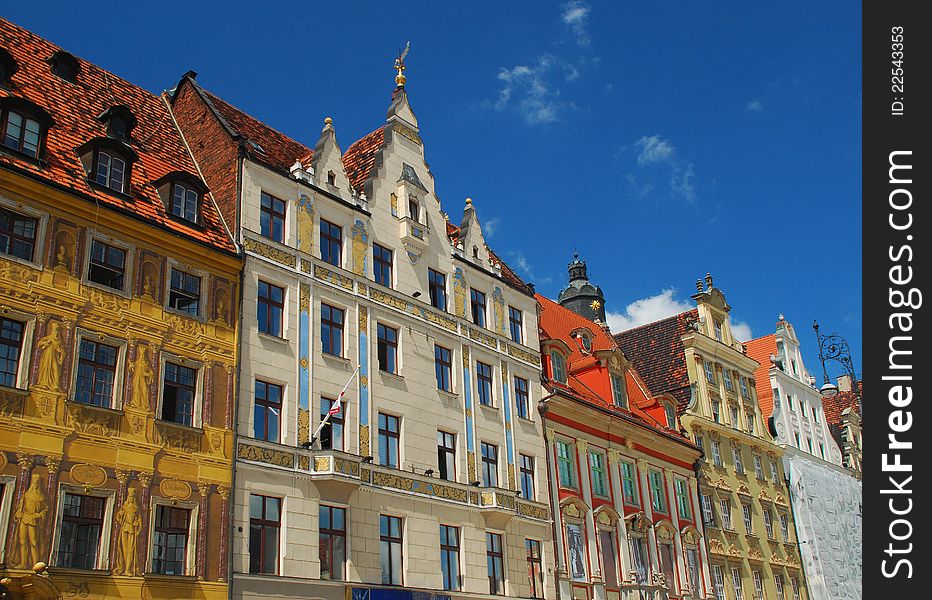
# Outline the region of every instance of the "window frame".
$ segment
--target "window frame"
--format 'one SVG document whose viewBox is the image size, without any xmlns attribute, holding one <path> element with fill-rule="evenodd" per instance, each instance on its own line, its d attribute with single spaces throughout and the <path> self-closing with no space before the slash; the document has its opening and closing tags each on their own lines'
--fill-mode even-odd
<svg viewBox="0 0 932 600">
<path fill-rule="evenodd" d="M 740 447 L 732 446 L 732 457 L 733 459 L 735 472 L 739 475 L 744 475 L 745 471 Z"/>
<path fill-rule="evenodd" d="M 404 522 L 403 518 L 391 515 L 380 514 L 380 554 L 384 544 L 388 544 L 389 570 L 388 575 L 389 581 L 386 583 L 386 573 L 382 570 L 381 577 L 381 585 L 400 586 L 404 585 Z M 397 544 L 400 564 L 397 567 L 397 574 L 395 571 L 392 559 L 392 547 Z M 392 523 L 397 523 L 398 527 L 398 536 L 391 535 Z M 383 519 L 388 526 L 388 533 L 382 534 Z M 395 575 L 397 575 L 397 582 L 395 582 Z"/>
<path fill-rule="evenodd" d="M 438 470 L 438 477 L 443 480 L 450 481 L 456 481 L 456 434 L 443 430 L 438 429 L 437 434 Z"/>
<path fill-rule="evenodd" d="M 692 520 L 692 511 L 688 484 L 686 480 L 678 477 L 673 477 L 674 487 L 674 494 L 676 503 L 678 518 L 682 520 Z"/>
<path fill-rule="evenodd" d="M 715 368 L 713 363 L 709 361 L 704 361 L 705 376 L 707 383 L 714 385 L 716 384 Z"/>
<path fill-rule="evenodd" d="M 506 595 L 505 585 L 506 579 L 503 536 L 501 533 L 486 531 L 486 553 L 487 571 L 489 582 L 490 595 Z"/>
<path fill-rule="evenodd" d="M 460 554 L 461 550 L 460 535 L 460 527 L 447 525 L 440 523 L 440 555 L 442 582 L 442 589 L 448 591 L 459 591 L 462 587 L 462 575 L 460 567 Z M 450 539 L 451 533 L 456 543 L 451 544 Z"/>
<path fill-rule="evenodd" d="M 558 486 L 565 489 L 577 489 L 578 485 L 578 478 L 576 475 L 576 466 L 575 445 L 572 441 L 559 440 L 555 440 L 555 445 L 554 452 L 556 456 L 556 460 L 558 475 Z M 567 448 L 567 456 L 561 456 L 561 449 Z M 567 480 L 564 482 L 564 472 L 562 466 L 566 467 Z"/>
<path fill-rule="evenodd" d="M 607 499 L 611 496 L 608 476 L 607 461 L 607 457 L 605 453 L 599 450 L 594 449 L 590 449 L 588 458 L 591 476 L 591 480 L 592 494 L 600 498 Z M 597 481 L 600 481 L 597 487 Z"/>
<path fill-rule="evenodd" d="M 0 216 L 6 217 L 9 223 L 9 229 L 0 229 L 0 235 L 7 240 L 8 249 L 0 250 L 0 254 L 9 259 L 24 261 L 31 264 L 36 264 L 36 246 L 41 244 L 40 237 L 43 219 L 40 217 L 19 212 L 0 204 Z M 31 238 L 21 233 L 16 233 L 17 223 L 28 223 L 31 222 L 32 234 Z M 17 242 L 29 245 L 29 257 L 23 256 L 15 253 Z"/>
<path fill-rule="evenodd" d="M 528 572 L 530 587 L 530 598 L 541 599 L 544 597 L 544 580 L 543 563 L 541 541 L 527 538 L 525 540 L 525 553 L 528 566 Z"/>
<path fill-rule="evenodd" d="M 340 402 L 340 412 L 330 416 L 325 427 L 321 429 L 319 440 L 321 450 L 340 451 L 345 451 L 346 418 L 347 402 Z M 337 399 L 321 396 L 320 399 L 320 419 L 322 420 L 333 406 Z M 339 434 L 335 437 L 334 428 L 339 425 Z M 334 441 L 338 436 L 339 444 L 334 444 Z M 328 443 L 325 448 L 325 438 Z"/>
<path fill-rule="evenodd" d="M 343 357 L 344 353 L 344 342 L 346 319 L 346 313 L 345 309 L 320 302 L 320 334 L 321 352 L 324 354 L 337 357 Z M 335 312 L 339 316 L 339 320 L 334 318 Z"/>
<path fill-rule="evenodd" d="M 447 282 L 447 278 L 446 274 L 428 267 L 428 284 L 429 298 L 431 306 L 442 311 L 446 312 L 448 305 L 447 292 L 446 288 Z"/>
<path fill-rule="evenodd" d="M 377 428 L 379 455 L 378 465 L 396 469 L 400 468 L 401 462 L 401 444 L 400 440 L 401 432 L 401 417 L 387 413 L 379 412 L 377 418 Z M 383 436 L 385 440 L 386 455 L 384 457 L 381 451 Z M 394 462 L 392 459 L 392 440 L 394 440 Z M 395 430 L 390 429 L 393 422 Z M 385 423 L 384 428 L 383 426 L 383 416 Z"/>
<path fill-rule="evenodd" d="M 662 472 L 655 469 L 648 469 L 648 485 L 650 493 L 652 511 L 664 514 L 668 514 L 668 504 L 666 496 L 665 483 L 665 478 Z"/>
<path fill-rule="evenodd" d="M 155 497 L 152 501 L 152 519 L 148 559 L 146 572 L 167 575 L 158 571 L 154 568 L 157 554 L 156 549 L 156 535 L 159 531 L 158 520 L 159 509 L 180 510 L 187 510 L 187 527 L 185 531 L 185 546 L 183 566 L 183 572 L 171 574 L 171 576 L 183 576 L 194 575 L 195 565 L 198 513 L 198 507 L 196 503 L 182 502 L 165 498 Z M 178 534 L 179 528 L 168 528 L 176 530 L 174 534 Z M 190 543 L 195 540 L 195 544 Z"/>
<path fill-rule="evenodd" d="M 118 393 L 122 385 L 122 354 L 123 346 L 115 344 L 106 336 L 102 341 L 98 335 L 95 340 L 89 335 L 79 335 L 76 341 L 75 380 L 71 395 L 72 401 L 79 404 L 109 409 L 114 409 L 118 404 Z M 109 384 L 110 388 L 109 401 L 105 404 L 98 404 L 92 400 L 96 395 L 98 372 L 98 367 L 112 373 L 113 378 Z M 79 399 L 79 389 L 78 385 L 82 378 L 82 365 L 86 365 L 93 369 L 90 388 L 91 400 L 86 402 Z M 98 362 L 97 358 L 100 346 L 115 349 L 113 366 Z M 95 345 L 94 360 L 85 360 L 81 355 L 81 348 L 84 342 Z"/>
<path fill-rule="evenodd" d="M 131 254 L 129 248 L 115 244 L 108 240 L 94 236 L 88 245 L 87 256 L 87 268 L 85 272 L 85 281 L 89 284 L 110 292 L 126 295 L 127 281 L 131 279 L 131 271 L 128 265 L 131 264 Z M 114 273 L 119 273 L 120 283 L 119 287 L 92 278 L 92 271 L 93 267 Z M 122 265 L 118 268 L 114 265 L 110 265 L 108 261 L 111 251 L 117 251 L 122 253 Z M 94 251 L 98 244 L 104 248 L 104 255 L 103 262 L 94 258 Z"/>
<path fill-rule="evenodd" d="M 40 160 L 44 153 L 46 139 L 49 126 L 46 119 L 23 107 L 11 107 L 3 104 L 0 116 L 0 147 L 33 160 Z M 20 124 L 15 126 L 21 130 L 16 139 L 17 143 L 15 147 L 7 144 L 7 139 L 11 113 L 17 115 L 21 120 Z M 36 124 L 38 128 L 36 134 L 35 153 L 30 152 L 25 149 L 27 126 L 30 121 Z"/>
<path fill-rule="evenodd" d="M 376 284 L 393 290 L 393 264 L 394 254 L 393 250 L 375 243 L 373 243 L 373 279 Z M 385 256 L 387 253 L 387 260 Z"/>
<path fill-rule="evenodd" d="M 710 446 L 713 463 L 713 466 L 718 467 L 722 467 L 724 463 L 721 454 L 721 445 L 720 441 L 714 440 L 710 440 Z"/>
<path fill-rule="evenodd" d="M 555 349 L 551 349 L 548 354 L 550 359 L 550 373 L 553 380 L 559 383 L 566 384 L 568 375 L 566 365 L 566 357 L 559 351 Z"/>
<path fill-rule="evenodd" d="M 282 412 L 284 401 L 284 385 L 258 378 L 254 378 L 253 395 L 253 438 L 274 443 L 280 443 L 282 438 Z M 273 438 L 269 436 L 269 421 L 268 414 L 277 410 L 277 415 L 276 434 Z M 256 418 L 256 413 L 261 405 L 265 416 L 263 419 L 263 435 L 260 437 L 257 433 L 258 420 Z M 279 400 L 277 403 L 268 399 L 270 389 L 277 389 Z M 258 393 L 260 385 L 264 387 L 264 392 L 265 398 L 260 399 Z"/>
<path fill-rule="evenodd" d="M 470 287 L 470 310 L 472 323 L 478 327 L 487 328 L 487 297 L 485 293 Z"/>
<path fill-rule="evenodd" d="M 477 401 L 482 406 L 495 407 L 494 388 L 494 373 L 492 365 L 476 360 L 476 373 Z"/>
<path fill-rule="evenodd" d="M 519 469 L 520 497 L 533 501 L 536 497 L 536 492 L 535 457 L 530 455 L 523 454 L 519 454 Z"/>
<path fill-rule="evenodd" d="M 636 464 L 632 461 L 620 460 L 619 465 L 621 476 L 623 503 L 632 506 L 640 506 L 641 502 L 639 496 L 639 484 Z M 630 473 L 626 473 L 626 467 L 630 467 Z M 630 493 L 628 488 L 630 483 Z"/>
<path fill-rule="evenodd" d="M 706 527 L 717 527 L 717 522 L 715 518 L 715 511 L 713 505 L 711 494 L 704 494 L 700 493 L 700 503 L 703 519 L 703 525 Z"/>
<path fill-rule="evenodd" d="M 262 279 L 257 279 L 257 302 L 256 306 L 257 322 L 257 332 L 281 339 L 283 339 L 285 324 L 286 287 L 278 286 Z M 275 322 L 276 312 L 277 310 L 277 332 L 272 330 L 271 324 Z M 280 294 L 281 300 L 275 300 L 272 293 L 277 290 Z M 263 319 L 259 318 L 264 309 L 266 328 L 262 328 Z M 262 291 L 263 286 L 266 286 L 268 290 L 268 295 L 263 298 Z"/>
<path fill-rule="evenodd" d="M 105 147 L 98 145 L 94 147 L 91 171 L 89 181 L 97 187 L 123 195 L 131 195 L 132 158 L 109 145 Z M 118 159 L 122 164 L 122 175 L 119 181 L 119 188 L 114 186 L 114 163 Z M 100 171 L 102 166 L 106 169 L 104 176 L 105 181 L 100 180 L 102 175 Z M 102 155 L 107 157 L 107 165 L 102 165 L 101 160 Z"/>
<path fill-rule="evenodd" d="M 189 427 L 199 428 L 202 420 L 201 410 L 202 382 L 202 369 L 200 363 L 194 363 L 188 359 L 172 355 L 163 354 L 161 358 L 161 372 L 157 420 Z M 165 418 L 165 400 L 169 387 L 184 390 L 189 390 L 191 394 L 191 423 L 186 423 L 178 420 Z M 170 365 L 178 368 L 179 374 L 181 369 L 193 372 L 193 385 L 188 385 L 175 381 L 171 382 L 167 380 Z M 176 418 L 178 409 L 176 399 L 175 416 Z"/>
<path fill-rule="evenodd" d="M 320 566 L 320 579 L 330 581 L 347 581 L 346 567 L 348 558 L 347 531 L 347 507 L 319 504 L 318 517 L 318 558 Z M 340 573 L 338 577 L 333 576 L 333 567 L 335 563 L 334 539 L 342 539 L 342 555 L 339 566 Z M 328 577 L 324 575 L 324 566 L 323 554 L 324 548 L 328 548 L 328 553 L 330 568 Z M 334 520 L 333 515 L 337 511 L 342 514 L 343 528 L 339 529 L 333 526 Z M 324 508 L 329 512 L 329 527 L 325 527 L 323 523 Z M 324 536 L 328 537 L 324 543 Z"/>
<path fill-rule="evenodd" d="M 62 568 L 82 570 L 93 570 L 106 569 L 109 565 L 109 544 L 112 519 L 113 500 L 114 496 L 112 490 L 107 492 L 94 490 L 87 492 L 75 486 L 59 485 L 58 508 L 56 515 L 52 554 L 55 566 Z M 74 496 L 82 498 L 93 498 L 101 501 L 101 508 L 100 527 L 98 532 L 97 547 L 93 565 L 89 567 L 74 566 L 73 562 L 69 564 L 62 564 L 62 544 L 66 518 L 71 522 L 88 525 L 91 518 L 78 516 L 73 518 L 65 514 L 65 509 L 67 496 Z M 89 522 L 80 523 L 82 519 Z M 80 535 L 76 531 L 74 536 Z"/>
<path fill-rule="evenodd" d="M 523 344 L 524 342 L 523 327 L 523 312 L 509 304 L 509 331 L 511 339 L 514 343 Z"/>
<path fill-rule="evenodd" d="M 0 360 L 0 364 L 13 366 L 13 371 L 0 371 L 0 388 L 19 389 L 29 359 L 28 349 L 24 358 L 24 349 L 28 348 L 27 343 L 31 341 L 31 322 L 13 318 L 19 315 L 1 315 L 0 318 Z M 14 324 L 19 327 L 18 340 L 8 337 L 6 323 Z M 10 353 L 15 353 L 15 360 L 9 357 Z"/>
<path fill-rule="evenodd" d="M 730 499 L 726 498 L 719 498 L 719 506 L 722 528 L 729 531 L 734 531 L 733 517 L 732 516 Z"/>
<path fill-rule="evenodd" d="M 480 441 L 480 468 L 481 466 L 480 480 L 483 487 L 499 487 L 499 450 L 498 445 L 488 442 Z"/>
<path fill-rule="evenodd" d="M 319 235 L 320 257 L 322 261 L 338 268 L 342 268 L 343 260 L 343 228 L 325 219 L 321 218 L 319 228 Z"/>
<path fill-rule="evenodd" d="M 627 410 L 629 408 L 624 374 L 612 373 L 610 376 L 610 381 L 612 389 L 613 399 L 614 406 Z"/>
<path fill-rule="evenodd" d="M 265 574 L 278 575 L 281 567 L 281 550 L 282 514 L 284 506 L 284 499 L 279 497 L 260 494 L 250 493 L 249 516 L 249 529 L 248 543 L 249 555 L 248 574 Z M 273 570 L 269 571 L 266 562 L 266 554 L 265 549 L 266 537 L 265 533 L 267 529 L 273 529 L 277 531 L 276 540 L 276 553 Z M 259 562 L 257 571 L 253 571 L 252 548 L 253 527 L 258 527 L 260 531 L 259 540 Z M 267 519 L 266 517 L 269 499 L 275 501 L 277 506 L 277 520 Z M 254 517 L 252 513 L 252 500 L 255 497 L 261 498 L 262 510 L 260 517 Z"/>
<path fill-rule="evenodd" d="M 288 206 L 286 201 L 264 191 L 260 191 L 259 220 L 259 235 L 264 238 L 279 243 L 284 243 L 286 233 L 287 213 Z"/>
<path fill-rule="evenodd" d="M 527 379 L 514 375 L 513 378 L 513 387 L 515 398 L 516 413 L 519 418 L 530 420 L 530 401 L 529 382 Z"/>
<path fill-rule="evenodd" d="M 167 283 L 168 291 L 166 295 L 167 301 L 166 307 L 175 312 L 196 318 L 200 316 L 203 303 L 202 300 L 204 294 L 204 290 L 202 284 L 205 279 L 203 275 L 194 273 L 171 264 Z M 173 303 L 173 297 L 175 300 L 182 299 L 186 299 L 194 302 L 194 312 L 184 308 L 180 308 Z M 184 288 L 188 282 L 188 277 L 197 281 L 197 289 L 196 293 L 189 291 Z M 175 287 L 174 277 L 177 272 L 181 277 L 181 288 Z"/>
<path fill-rule="evenodd" d="M 189 223 L 198 224 L 200 220 L 201 193 L 191 185 L 180 181 L 175 181 L 171 184 L 169 199 L 168 213 L 176 218 L 181 219 Z M 183 190 L 181 202 L 181 215 L 176 212 L 179 189 Z M 191 201 L 191 196 L 193 193 L 193 218 L 188 218 L 188 206 Z"/>
<path fill-rule="evenodd" d="M 437 389 L 449 393 L 453 393 L 453 389 L 452 350 L 435 343 L 434 355 L 435 357 L 435 375 L 437 382 Z"/>
<path fill-rule="evenodd" d="M 377 325 L 377 361 L 379 370 L 384 373 L 398 375 L 400 371 L 398 345 L 399 329 L 380 322 Z M 393 340 L 388 337 L 389 331 L 393 335 Z"/>
</svg>

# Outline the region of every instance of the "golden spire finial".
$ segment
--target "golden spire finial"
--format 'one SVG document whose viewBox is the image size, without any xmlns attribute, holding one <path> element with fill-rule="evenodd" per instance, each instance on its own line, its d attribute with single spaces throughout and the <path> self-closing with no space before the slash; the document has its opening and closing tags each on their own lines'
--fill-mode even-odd
<svg viewBox="0 0 932 600">
<path fill-rule="evenodd" d="M 410 48 L 410 41 L 408 41 L 404 49 L 400 52 L 399 56 L 395 60 L 394 67 L 397 72 L 395 79 L 396 85 L 399 87 L 404 87 L 406 80 L 404 73 L 405 69 L 404 60 Z"/>
</svg>

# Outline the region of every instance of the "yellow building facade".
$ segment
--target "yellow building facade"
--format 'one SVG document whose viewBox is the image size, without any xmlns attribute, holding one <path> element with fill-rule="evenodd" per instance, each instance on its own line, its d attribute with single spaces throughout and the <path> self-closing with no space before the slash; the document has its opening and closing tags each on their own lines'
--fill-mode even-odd
<svg viewBox="0 0 932 600">
<path fill-rule="evenodd" d="M 232 467 L 236 332 L 240 259 L 161 99 L 0 19 L 0 56 L 8 78 L 0 83 L 0 116 L 3 135 L 0 153 L 0 578 L 13 598 L 227 598 L 228 529 Z"/>
</svg>

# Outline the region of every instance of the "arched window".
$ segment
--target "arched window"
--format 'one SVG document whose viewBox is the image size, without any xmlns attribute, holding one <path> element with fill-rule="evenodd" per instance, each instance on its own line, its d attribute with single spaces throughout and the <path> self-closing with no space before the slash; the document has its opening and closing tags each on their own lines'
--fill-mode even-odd
<svg viewBox="0 0 932 600">
<path fill-rule="evenodd" d="M 566 384 L 567 382 L 566 359 L 558 350 L 553 349 L 550 351 L 551 375 L 555 381 Z"/>
<path fill-rule="evenodd" d="M 2 124 L 2 138 L 0 142 L 5 147 L 20 153 L 30 158 L 37 159 L 41 156 L 47 131 L 52 124 L 51 116 L 40 107 L 25 99 L 14 97 L 8 97 L 1 100 L 0 124 Z"/>
</svg>

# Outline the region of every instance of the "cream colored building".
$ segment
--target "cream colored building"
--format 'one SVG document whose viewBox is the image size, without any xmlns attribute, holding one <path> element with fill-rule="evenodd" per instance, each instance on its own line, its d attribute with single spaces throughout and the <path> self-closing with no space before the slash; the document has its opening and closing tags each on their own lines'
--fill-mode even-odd
<svg viewBox="0 0 932 600">
<path fill-rule="evenodd" d="M 489 250 L 469 199 L 458 227 L 442 212 L 401 74 L 384 125 L 341 152 L 329 118 L 313 151 L 274 131 L 202 89 L 188 73 L 171 96 L 175 115 L 197 160 L 246 253 L 239 372 L 238 437 L 231 547 L 234 598 L 303 597 L 368 599 L 410 597 L 415 591 L 445 597 L 552 597 L 552 548 L 543 435 L 535 407 L 540 399 L 537 306 L 531 290 Z M 309 437 L 348 380 L 344 407 L 316 440 Z"/>
</svg>

